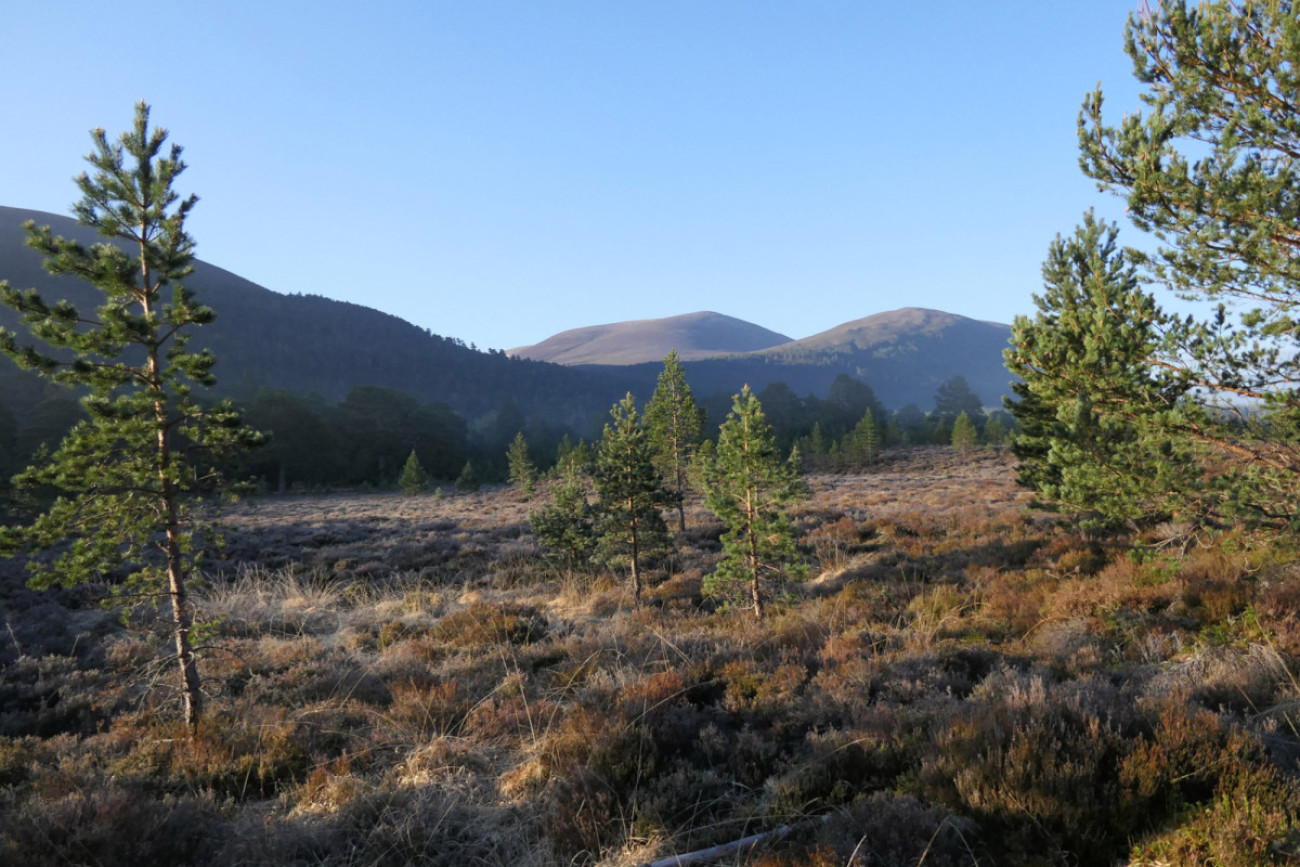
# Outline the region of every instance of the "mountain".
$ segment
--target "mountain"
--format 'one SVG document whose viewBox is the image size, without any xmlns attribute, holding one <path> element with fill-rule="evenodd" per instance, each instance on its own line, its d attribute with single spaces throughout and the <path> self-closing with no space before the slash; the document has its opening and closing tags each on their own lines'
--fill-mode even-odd
<svg viewBox="0 0 1300 867">
<path fill-rule="evenodd" d="M 962 374 L 987 406 L 997 406 L 1002 396 L 1009 393 L 1010 376 L 1003 364 L 1002 353 L 1010 336 L 1010 326 L 922 308 L 904 308 L 854 320 L 812 336 L 745 352 L 719 348 L 709 353 L 700 342 L 693 344 L 689 355 L 679 350 L 692 388 L 699 395 L 734 392 L 747 382 L 756 392 L 775 382 L 784 382 L 798 394 L 826 394 L 832 380 L 844 373 L 868 383 L 885 404 L 895 409 L 911 401 L 928 410 L 938 386 L 955 374 Z M 661 324 L 717 314 L 694 314 L 684 317 L 570 330 L 536 345 L 564 348 L 551 359 L 571 366 L 583 363 L 568 359 L 597 358 L 601 361 L 581 369 L 612 371 L 622 364 L 629 383 L 651 390 L 660 360 L 672 344 L 662 344 L 639 365 L 616 360 L 618 335 L 632 332 L 630 326 L 645 325 L 644 332 L 662 340 L 671 330 Z M 589 347 L 576 342 L 588 335 L 599 344 Z"/>
<path fill-rule="evenodd" d="M 660 362 L 674 348 L 682 361 L 687 361 L 764 349 L 789 342 L 791 338 L 733 317 L 706 311 L 665 318 L 630 321 L 580 328 L 562 332 L 534 345 L 509 350 L 508 355 L 567 365 L 627 365 L 648 362 Z"/>
<path fill-rule="evenodd" d="M 606 348 L 587 356 L 578 342 L 557 350 L 567 358 L 599 357 L 605 364 L 556 364 L 471 349 L 455 338 L 439 336 L 395 317 L 363 306 L 317 296 L 279 294 L 202 260 L 187 284 L 218 313 L 214 324 L 194 330 L 192 346 L 214 352 L 219 392 L 246 398 L 262 385 L 315 394 L 335 403 L 358 385 L 378 385 L 405 391 L 426 402 L 443 402 L 469 420 L 482 419 L 510 402 L 527 418 L 539 416 L 589 436 L 598 431 L 610 406 L 630 389 L 642 402 L 652 394 L 663 356 L 674 347 L 685 359 L 686 376 L 697 396 L 731 395 L 746 383 L 757 391 L 784 381 L 795 394 L 825 396 L 835 378 L 843 373 L 866 382 L 891 409 L 913 402 L 928 410 L 939 385 L 955 374 L 962 373 L 987 406 L 996 405 L 1011 379 L 1001 362 L 1010 327 L 940 312 L 909 308 L 859 319 L 795 342 L 746 322 L 714 313 L 698 313 L 658 320 L 575 330 Z M 78 280 L 45 274 L 39 255 L 24 246 L 21 224 L 30 218 L 64 236 L 95 243 L 95 234 L 64 216 L 0 206 L 0 277 L 18 289 L 37 287 L 48 300 L 67 299 L 86 311 L 96 307 L 99 292 Z M 0 402 L 19 413 L 40 401 L 34 380 L 0 356 Z M 24 330 L 11 310 L 0 306 L 0 326 Z"/>
<path fill-rule="evenodd" d="M 210 348 L 217 360 L 218 391 L 246 395 L 262 385 L 316 393 L 330 401 L 338 401 L 355 385 L 377 385 L 400 389 L 429 402 L 441 401 L 470 418 L 489 412 L 511 399 L 525 415 L 541 414 L 583 430 L 626 391 L 620 374 L 564 367 L 473 350 L 454 338 L 438 336 L 394 316 L 362 306 L 317 296 L 279 294 L 207 262 L 198 260 L 187 285 L 218 314 L 214 324 L 193 330 L 192 349 Z M 101 300 L 98 292 L 80 280 L 46 274 L 40 255 L 24 246 L 21 226 L 27 219 L 50 227 L 57 234 L 91 244 L 101 240 L 94 231 L 56 214 L 0 206 L 0 277 L 16 289 L 37 288 L 48 301 L 66 299 L 88 312 Z M 25 332 L 13 310 L 0 305 L 0 325 Z M 11 380 L 15 372 L 12 363 L 0 356 L 0 368 Z"/>
<path fill-rule="evenodd" d="M 951 346 L 957 344 L 979 347 L 991 340 L 1006 340 L 1010 329 L 1007 325 L 976 320 L 932 309 L 910 307 L 881 313 L 848 322 L 812 336 L 768 349 L 765 354 L 792 357 L 807 352 L 830 352 L 867 353 L 881 357 L 910 351 L 924 344 L 935 341 Z"/>
</svg>

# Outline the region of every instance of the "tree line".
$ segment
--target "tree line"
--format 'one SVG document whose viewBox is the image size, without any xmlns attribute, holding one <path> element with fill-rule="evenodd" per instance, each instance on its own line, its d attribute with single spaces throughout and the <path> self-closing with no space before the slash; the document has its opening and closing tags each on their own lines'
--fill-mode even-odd
<svg viewBox="0 0 1300 867">
<path fill-rule="evenodd" d="M 268 435 L 263 447 L 233 458 L 226 472 L 268 493 L 337 489 L 396 489 L 409 456 L 414 452 L 431 483 L 453 485 L 469 463 L 479 482 L 498 483 L 510 480 L 509 445 L 522 433 L 530 460 L 542 473 L 552 470 L 574 443 L 599 437 L 600 428 L 576 429 L 536 414 L 526 417 L 512 400 L 504 399 L 492 411 L 469 420 L 443 402 L 424 402 L 406 392 L 381 386 L 356 386 L 338 402 L 282 388 L 261 387 L 230 399 L 250 427 Z M 878 400 L 868 384 L 840 374 L 825 397 L 797 396 L 783 383 L 770 384 L 756 395 L 765 409 L 778 447 L 785 453 L 797 447 L 805 470 L 849 469 L 863 464 L 885 447 L 909 444 L 1002 444 L 1015 422 L 1000 409 L 988 414 L 960 375 L 940 385 L 929 413 L 914 403 L 892 412 Z M 66 389 L 32 387 L 33 380 L 13 378 L 24 385 L 0 392 L 0 503 L 13 475 L 33 461 L 41 448 L 53 449 L 85 415 L 80 400 Z M 700 401 L 704 434 L 712 440 L 731 407 L 732 395 L 716 395 Z M 677 477 L 685 468 L 675 467 L 670 474 Z M 969 422 L 958 422 L 964 412 Z"/>
</svg>

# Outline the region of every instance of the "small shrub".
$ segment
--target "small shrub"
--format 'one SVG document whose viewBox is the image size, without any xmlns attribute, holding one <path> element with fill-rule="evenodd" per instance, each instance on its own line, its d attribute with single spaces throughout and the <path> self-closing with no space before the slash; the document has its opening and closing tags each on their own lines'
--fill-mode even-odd
<svg viewBox="0 0 1300 867">
<path fill-rule="evenodd" d="M 465 608 L 440 618 L 433 626 L 432 634 L 435 639 L 463 648 L 485 648 L 504 644 L 521 645 L 541 640 L 547 633 L 547 619 L 536 609 L 530 606 L 476 601 Z"/>
</svg>

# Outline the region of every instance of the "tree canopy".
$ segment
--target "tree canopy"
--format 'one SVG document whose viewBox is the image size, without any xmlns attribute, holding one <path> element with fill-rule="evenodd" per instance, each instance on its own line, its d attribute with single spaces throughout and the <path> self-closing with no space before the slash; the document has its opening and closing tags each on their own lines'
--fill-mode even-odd
<svg viewBox="0 0 1300 867">
<path fill-rule="evenodd" d="M 102 301 L 93 315 L 63 301 L 50 304 L 35 290 L 20 292 L 0 282 L 0 301 L 19 312 L 30 333 L 49 348 L 21 344 L 17 334 L 0 328 L 0 352 L 61 384 L 83 389 L 86 418 L 75 425 L 48 461 L 19 475 L 18 485 L 53 487 L 60 496 L 29 525 L 0 529 L 0 554 L 28 553 L 35 586 L 71 585 L 125 573 L 120 590 L 169 600 L 187 725 L 196 726 L 203 698 L 191 643 L 194 616 L 186 584 L 206 542 L 188 493 L 214 488 L 221 456 L 259 444 L 261 436 L 244 427 L 229 404 L 202 405 L 192 390 L 214 384 L 212 354 L 186 350 L 190 332 L 215 318 L 183 283 L 192 270 L 194 245 L 184 226 L 197 197 L 181 197 L 172 186 L 185 168 L 179 145 L 164 151 L 167 131 L 149 124 L 149 107 L 138 104 L 132 129 L 111 142 L 101 128 L 91 132 L 95 150 L 86 158 L 92 170 L 75 179 L 83 197 L 72 206 L 79 223 L 95 228 L 107 242 L 87 247 L 29 223 L 27 244 L 45 255 L 47 271 L 80 278 L 98 289 Z"/>
<path fill-rule="evenodd" d="M 1295 315 L 1300 296 L 1300 73 L 1293 60 L 1300 55 L 1300 32 L 1291 3 L 1278 0 L 1214 0 L 1205 3 L 1167 2 L 1146 7 L 1130 15 L 1124 44 L 1145 89 L 1141 97 L 1146 109 L 1124 117 L 1114 126 L 1106 124 L 1100 87 L 1086 99 L 1078 119 L 1082 169 L 1103 188 L 1123 196 L 1133 223 L 1162 242 L 1156 253 L 1131 252 L 1146 279 L 1179 295 L 1218 302 L 1217 314 L 1204 319 L 1189 317 L 1168 324 L 1165 346 L 1149 363 L 1172 371 L 1206 400 L 1239 417 L 1239 425 L 1187 425 L 1184 435 L 1218 449 L 1263 516 L 1274 521 L 1293 521 L 1300 446 L 1296 433 L 1300 417 L 1300 322 Z"/>
</svg>

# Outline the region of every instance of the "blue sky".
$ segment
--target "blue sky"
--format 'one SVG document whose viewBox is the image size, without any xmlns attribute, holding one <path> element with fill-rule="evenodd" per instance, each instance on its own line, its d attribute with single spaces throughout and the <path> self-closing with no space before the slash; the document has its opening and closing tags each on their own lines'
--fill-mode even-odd
<svg viewBox="0 0 1300 867">
<path fill-rule="evenodd" d="M 5 77 L 0 94 L 10 124 L 0 140 L 0 204 L 68 213 L 92 126 L 120 133 L 141 98 L 187 153 L 181 188 L 202 198 L 190 223 L 201 257 L 277 291 L 313 293 L 371 306 L 483 348 L 511 348 L 583 325 L 715 309 L 799 338 L 883 310 L 919 305 L 1001 322 L 1031 311 L 1042 259 L 1054 235 L 1069 232 L 1089 206 L 1122 222 L 1123 204 L 1082 176 L 1077 167 L 1076 118 L 1082 98 L 1100 81 L 1113 119 L 1137 107 L 1137 87 L 1121 42 L 1130 2 L 713 2 L 680 0 L 573 2 L 433 2 L 150 2 L 7 3 Z"/>
</svg>

